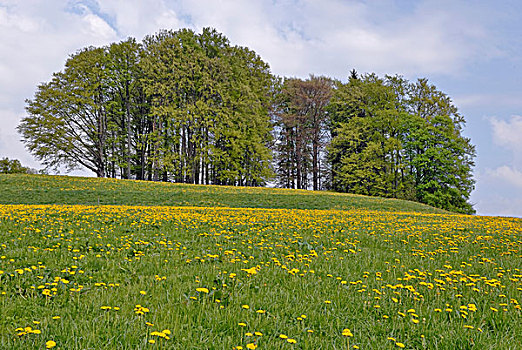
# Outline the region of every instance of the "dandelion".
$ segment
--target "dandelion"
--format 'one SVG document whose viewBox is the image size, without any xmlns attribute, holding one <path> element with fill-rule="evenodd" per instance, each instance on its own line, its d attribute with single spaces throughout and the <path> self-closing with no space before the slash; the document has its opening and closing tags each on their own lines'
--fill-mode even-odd
<svg viewBox="0 0 522 350">
<path fill-rule="evenodd" d="M 346 337 L 353 337 L 353 335 L 351 331 L 349 330 L 351 329 L 346 329 L 348 328 L 344 329 L 342 332 L 342 335 Z"/>
<path fill-rule="evenodd" d="M 257 345 L 253 343 L 248 343 L 246 346 L 247 349 L 256 349 L 257 347 Z"/>
<path fill-rule="evenodd" d="M 51 340 L 48 341 L 44 344 L 46 345 L 46 349 L 49 349 L 53 348 L 58 344 L 55 341 Z"/>
<path fill-rule="evenodd" d="M 209 289 L 202 287 L 196 288 L 196 291 L 199 292 L 208 294 L 209 293 Z"/>
</svg>

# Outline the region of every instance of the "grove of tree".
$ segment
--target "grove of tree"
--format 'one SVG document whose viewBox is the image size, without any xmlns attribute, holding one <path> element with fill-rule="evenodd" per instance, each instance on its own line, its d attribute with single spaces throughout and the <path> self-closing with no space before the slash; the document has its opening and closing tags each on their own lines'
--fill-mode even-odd
<svg viewBox="0 0 522 350">
<path fill-rule="evenodd" d="M 353 69 L 346 84 L 328 77 L 310 75 L 307 79 L 275 77 L 270 71 L 269 65 L 250 49 L 232 45 L 225 36 L 210 27 L 198 34 L 190 30 L 162 31 L 146 37 L 140 43 L 132 38 L 103 47 L 87 47 L 70 56 L 61 72 L 54 73 L 50 81 L 38 86 L 34 97 L 26 101 L 26 114 L 18 127 L 27 149 L 48 168 L 83 168 L 93 171 L 97 176 L 144 180 L 248 186 L 262 186 L 273 183 L 281 187 L 320 190 L 331 190 L 376 196 L 409 199 L 456 212 L 473 213 L 469 198 L 474 186 L 472 175 L 474 147 L 461 133 L 465 122 L 448 96 L 424 79 L 411 82 L 399 76 L 360 75 Z"/>
</svg>

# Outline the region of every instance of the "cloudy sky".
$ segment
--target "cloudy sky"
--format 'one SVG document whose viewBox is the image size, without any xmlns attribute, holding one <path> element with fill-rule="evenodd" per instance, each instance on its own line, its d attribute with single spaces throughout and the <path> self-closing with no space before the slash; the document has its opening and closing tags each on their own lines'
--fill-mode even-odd
<svg viewBox="0 0 522 350">
<path fill-rule="evenodd" d="M 331 76 L 345 81 L 349 71 L 354 67 L 359 73 L 399 74 L 411 80 L 424 76 L 451 97 L 468 122 L 464 132 L 478 148 L 474 174 L 477 186 L 471 197 L 478 214 L 522 216 L 522 26 L 522 1 L 398 0 L 364 1 L 307 0 L 265 0 L 224 1 L 213 0 L 0 0 L 0 157 L 18 158 L 25 165 L 37 168 L 42 166 L 26 152 L 15 129 L 24 113 L 24 99 L 32 97 L 38 84 L 49 80 L 53 72 L 61 70 L 68 55 L 83 47 L 105 45 L 131 36 L 140 39 L 161 29 L 176 29 L 187 27 L 199 31 L 204 27 L 213 27 L 227 36 L 233 44 L 247 46 L 255 51 L 271 66 L 273 73 L 283 76 L 306 77 L 310 74 Z"/>
</svg>

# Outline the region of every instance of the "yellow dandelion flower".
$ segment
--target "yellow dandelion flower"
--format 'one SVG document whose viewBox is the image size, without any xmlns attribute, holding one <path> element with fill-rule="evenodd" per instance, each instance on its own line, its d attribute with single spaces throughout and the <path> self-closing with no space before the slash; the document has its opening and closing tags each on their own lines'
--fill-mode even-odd
<svg viewBox="0 0 522 350">
<path fill-rule="evenodd" d="M 57 345 L 55 341 L 51 340 L 47 341 L 45 344 L 47 349 L 50 349 L 56 346 Z"/>
<path fill-rule="evenodd" d="M 353 333 L 349 330 L 351 329 L 347 329 L 347 328 L 342 331 L 342 335 L 346 337 L 353 337 Z"/>
</svg>

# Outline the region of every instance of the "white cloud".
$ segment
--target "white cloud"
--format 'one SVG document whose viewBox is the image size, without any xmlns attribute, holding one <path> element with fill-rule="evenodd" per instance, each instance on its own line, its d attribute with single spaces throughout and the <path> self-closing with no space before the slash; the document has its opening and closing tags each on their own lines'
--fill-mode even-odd
<svg viewBox="0 0 522 350">
<path fill-rule="evenodd" d="M 522 189 L 522 172 L 510 166 L 505 165 L 492 170 L 491 169 L 487 171 L 487 175 L 497 181 L 502 181 L 505 185 L 506 183 L 519 188 Z"/>
<path fill-rule="evenodd" d="M 508 94 L 484 93 L 478 94 L 471 94 L 456 96 L 453 99 L 458 107 L 487 107 L 497 105 L 508 106 L 514 109 L 522 109 L 522 99 L 520 98 L 521 94 L 519 93 Z"/>
<path fill-rule="evenodd" d="M 110 25 L 104 20 L 95 14 L 89 13 L 83 17 L 83 21 L 87 23 L 88 27 L 86 28 L 86 32 L 96 37 L 106 39 L 117 39 L 116 33 Z"/>
<path fill-rule="evenodd" d="M 480 215 L 499 216 L 522 217 L 522 213 L 520 209 L 522 206 L 522 198 L 511 198 L 503 196 L 497 195 L 493 193 L 486 196 L 476 203 L 476 207 L 480 209 Z"/>
<path fill-rule="evenodd" d="M 499 145 L 503 146 L 517 153 L 522 152 L 522 116 L 511 116 L 510 120 L 507 121 L 494 118 L 489 119 L 493 129 L 493 138 L 495 142 Z"/>
<path fill-rule="evenodd" d="M 24 113 L 24 100 L 31 97 L 39 83 L 49 80 L 53 72 L 61 70 L 68 56 L 81 48 L 88 46 L 100 46 L 132 36 L 139 40 L 162 29 L 176 29 L 187 27 L 197 30 L 210 26 L 223 33 L 234 44 L 246 46 L 256 51 L 272 68 L 273 72 L 280 75 L 305 77 L 310 73 L 327 75 L 344 79 L 353 67 L 360 72 L 375 72 L 379 74 L 402 74 L 409 78 L 437 75 L 468 78 L 474 74 L 472 67 L 494 58 L 505 57 L 507 53 L 497 44 L 511 40 L 495 31 L 504 21 L 503 7 L 487 1 L 475 1 L 472 7 L 466 2 L 447 0 L 397 1 L 291 0 L 226 0 L 148 0 L 0 0 L 0 40 L 2 47 L 0 58 L 0 123 L 0 155 L 20 159 L 23 164 L 38 168 L 38 163 L 25 152 L 15 128 Z M 490 198 L 489 188 L 497 188 L 499 182 L 518 183 L 517 169 L 522 169 L 522 156 L 516 160 L 520 144 L 516 135 L 520 123 L 518 117 L 507 121 L 495 119 L 491 123 L 497 145 L 513 151 L 514 164 L 489 171 L 483 178 L 486 185 L 477 186 L 480 198 Z M 520 100 L 514 93 L 503 100 L 497 96 L 487 98 L 477 90 L 477 94 L 456 99 L 459 105 L 483 103 L 494 105 L 500 103 L 522 108 Z M 509 202 L 500 200 L 490 202 L 502 206 Z M 483 208 L 493 208 L 483 200 L 479 200 Z M 511 52 L 510 57 L 517 57 L 517 52 Z M 487 167 L 489 161 L 481 160 Z M 508 193 L 501 198 L 510 198 Z"/>
</svg>

